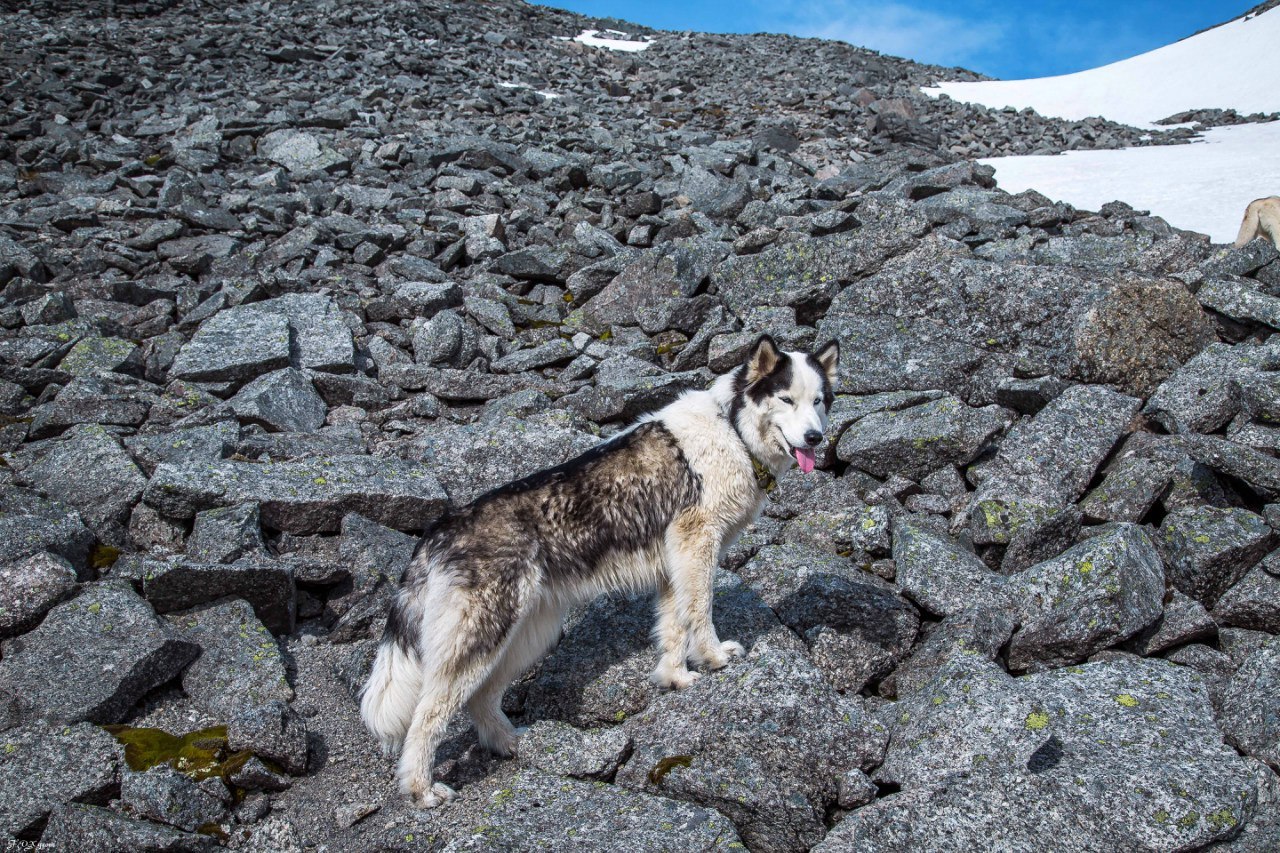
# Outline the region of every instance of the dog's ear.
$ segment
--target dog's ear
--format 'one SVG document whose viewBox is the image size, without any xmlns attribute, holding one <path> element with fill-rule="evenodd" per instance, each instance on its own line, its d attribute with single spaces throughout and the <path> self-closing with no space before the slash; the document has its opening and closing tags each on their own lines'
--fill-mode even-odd
<svg viewBox="0 0 1280 853">
<path fill-rule="evenodd" d="M 747 368 L 746 377 L 748 383 L 752 383 L 768 375 L 775 369 L 781 358 L 781 354 L 775 342 L 769 335 L 764 334 L 753 345 L 746 363 Z"/>
<path fill-rule="evenodd" d="M 829 381 L 835 382 L 839 358 L 839 342 L 834 339 L 826 343 L 813 356 L 824 370 Z"/>
</svg>

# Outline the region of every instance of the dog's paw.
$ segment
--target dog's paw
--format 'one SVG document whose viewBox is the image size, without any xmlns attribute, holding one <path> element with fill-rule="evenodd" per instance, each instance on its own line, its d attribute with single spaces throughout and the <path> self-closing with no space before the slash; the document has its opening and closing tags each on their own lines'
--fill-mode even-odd
<svg viewBox="0 0 1280 853">
<path fill-rule="evenodd" d="M 651 679 L 656 686 L 663 689 L 679 690 L 690 687 L 701 675 L 684 668 L 677 669 L 661 667 L 652 674 Z"/>
<path fill-rule="evenodd" d="M 411 798 L 417 808 L 429 809 L 438 807 L 455 798 L 458 794 L 453 789 L 441 782 L 436 782 L 424 791 L 411 791 Z"/>
<path fill-rule="evenodd" d="M 509 759 L 514 758 L 518 753 L 518 746 L 520 737 L 529 731 L 527 727 L 516 727 L 498 737 L 480 737 L 481 745 L 500 758 Z"/>
<path fill-rule="evenodd" d="M 745 649 L 741 644 L 735 641 L 722 641 L 720 647 L 722 652 L 731 658 L 740 658 L 745 656 Z"/>
</svg>

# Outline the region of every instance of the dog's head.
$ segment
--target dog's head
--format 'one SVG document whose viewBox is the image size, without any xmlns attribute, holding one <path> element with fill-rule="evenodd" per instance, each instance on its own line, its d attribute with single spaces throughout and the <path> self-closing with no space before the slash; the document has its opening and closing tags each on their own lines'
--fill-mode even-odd
<svg viewBox="0 0 1280 853">
<path fill-rule="evenodd" d="M 836 376 L 839 353 L 838 341 L 832 340 L 813 353 L 780 350 L 771 336 L 764 335 L 755 342 L 745 364 L 735 372 L 734 421 L 751 451 L 759 458 L 776 469 L 782 466 L 786 458 L 794 459 L 804 473 L 813 471 L 816 462 L 815 449 L 823 440 L 830 408 L 834 398 L 832 387 Z"/>
</svg>

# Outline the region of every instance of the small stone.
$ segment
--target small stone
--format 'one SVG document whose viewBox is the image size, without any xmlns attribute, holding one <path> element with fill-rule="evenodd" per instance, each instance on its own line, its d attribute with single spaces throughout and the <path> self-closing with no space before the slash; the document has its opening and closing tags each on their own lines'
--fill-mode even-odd
<svg viewBox="0 0 1280 853">
<path fill-rule="evenodd" d="M 49 610 L 74 590 L 76 585 L 76 572 L 69 562 L 57 555 L 41 552 L 15 562 L 0 565 L 0 637 L 14 636 L 33 629 Z"/>
</svg>

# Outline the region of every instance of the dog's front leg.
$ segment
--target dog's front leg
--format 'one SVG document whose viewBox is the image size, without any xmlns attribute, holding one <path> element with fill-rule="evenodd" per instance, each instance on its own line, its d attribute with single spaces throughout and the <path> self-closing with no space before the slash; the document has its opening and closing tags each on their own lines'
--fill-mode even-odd
<svg viewBox="0 0 1280 853">
<path fill-rule="evenodd" d="M 692 511 L 678 518 L 667 535 L 667 558 L 669 574 L 680 610 L 680 618 L 688 634 L 688 656 L 696 663 L 713 670 L 723 668 L 730 658 L 744 655 L 744 648 L 735 641 L 720 642 L 712 620 L 714 574 L 720 549 L 720 542 L 714 526 L 708 523 L 700 511 Z"/>
</svg>

